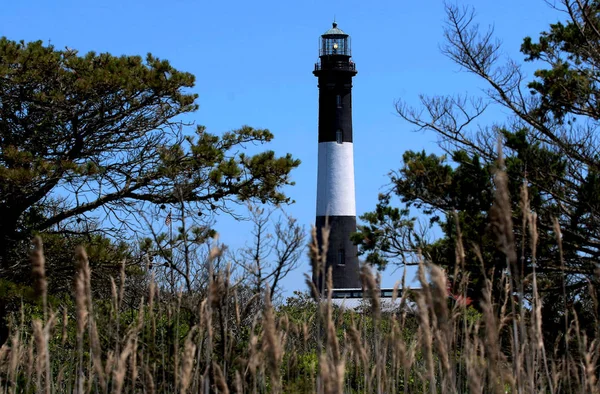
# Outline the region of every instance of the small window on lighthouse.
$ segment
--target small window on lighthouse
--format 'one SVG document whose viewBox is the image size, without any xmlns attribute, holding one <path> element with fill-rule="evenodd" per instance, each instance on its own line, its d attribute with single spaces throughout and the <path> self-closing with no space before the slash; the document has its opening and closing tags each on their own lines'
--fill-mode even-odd
<svg viewBox="0 0 600 394">
<path fill-rule="evenodd" d="M 343 140 L 343 134 L 341 129 L 338 129 L 336 133 L 336 141 L 338 144 L 342 144 Z"/>
<path fill-rule="evenodd" d="M 341 95 L 337 95 L 336 98 L 337 109 L 338 108 L 342 108 L 342 102 Z"/>
<path fill-rule="evenodd" d="M 340 266 L 345 266 L 345 256 L 344 249 L 339 249 L 338 252 L 337 261 L 337 265 Z"/>
</svg>

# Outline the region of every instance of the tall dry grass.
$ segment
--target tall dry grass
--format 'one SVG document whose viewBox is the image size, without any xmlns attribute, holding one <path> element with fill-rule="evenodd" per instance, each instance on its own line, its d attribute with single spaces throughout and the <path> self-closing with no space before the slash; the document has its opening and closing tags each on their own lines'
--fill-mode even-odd
<svg viewBox="0 0 600 394">
<path fill-rule="evenodd" d="M 562 339 L 569 347 L 566 353 L 548 349 L 543 334 L 540 298 L 535 270 L 531 279 L 533 287 L 527 304 L 516 256 L 506 179 L 500 171 L 496 178 L 497 195 L 491 215 L 500 248 L 507 257 L 506 270 L 496 285 L 506 290 L 495 300 L 490 277 L 486 279 L 484 299 L 479 312 L 462 302 L 449 303 L 445 271 L 428 261 L 419 264 L 420 291 L 401 292 L 406 278 L 394 288 L 394 309 L 384 309 L 372 271 L 364 267 L 361 272 L 367 307 L 358 313 L 333 306 L 331 290 L 322 292 L 309 281 L 311 297 L 298 297 L 284 305 L 274 306 L 267 288 L 260 294 L 252 294 L 233 284 L 229 268 L 217 273 L 212 272 L 205 296 L 181 293 L 168 295 L 151 276 L 146 295 L 135 309 L 123 306 L 126 282 L 124 268 L 118 281 L 112 281 L 112 300 L 94 300 L 89 259 L 82 247 L 76 251 L 77 272 L 74 282 L 74 303 L 55 310 L 48 303 L 42 241 L 36 238 L 31 259 L 35 285 L 41 300 L 41 312 L 32 318 L 24 313 L 14 315 L 9 341 L 0 349 L 0 393 L 247 393 L 467 393 L 600 393 L 598 374 L 599 341 L 587 337 L 574 311 L 564 310 L 567 337 Z M 522 190 L 522 234 L 529 233 L 529 248 L 535 260 L 537 235 L 536 216 L 527 209 L 527 189 Z M 310 253 L 314 274 L 324 276 L 325 289 L 332 289 L 330 278 L 314 230 Z M 464 251 L 459 228 L 456 249 L 457 267 L 464 266 Z M 463 275 L 461 283 L 453 283 L 453 293 L 466 295 L 468 276 Z M 216 248 L 209 256 L 212 260 L 222 253 Z"/>
</svg>

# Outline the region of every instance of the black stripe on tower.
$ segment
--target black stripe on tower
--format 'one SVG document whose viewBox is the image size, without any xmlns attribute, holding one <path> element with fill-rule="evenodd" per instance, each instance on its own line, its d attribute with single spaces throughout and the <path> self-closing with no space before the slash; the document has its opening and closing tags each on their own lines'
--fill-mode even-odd
<svg viewBox="0 0 600 394">
<path fill-rule="evenodd" d="M 318 142 L 353 142 L 352 117 L 352 111 L 351 76 L 347 75 L 333 75 L 329 74 L 319 76 L 319 135 Z M 341 141 L 339 139 L 339 133 L 341 133 Z M 328 82 L 322 81 L 327 80 Z"/>
<path fill-rule="evenodd" d="M 335 289 L 348 288 L 360 288 L 361 284 L 357 251 L 357 248 L 350 239 L 351 234 L 356 231 L 356 216 L 331 216 L 327 218 L 322 216 L 316 216 L 317 241 L 319 245 L 323 245 L 322 233 L 321 229 L 325 227 L 327 220 L 330 227 L 330 231 L 328 241 L 328 248 L 326 256 L 326 274 L 331 266 L 333 284 Z M 321 287 L 325 278 L 312 278 L 319 289 L 323 289 L 327 286 Z"/>
</svg>

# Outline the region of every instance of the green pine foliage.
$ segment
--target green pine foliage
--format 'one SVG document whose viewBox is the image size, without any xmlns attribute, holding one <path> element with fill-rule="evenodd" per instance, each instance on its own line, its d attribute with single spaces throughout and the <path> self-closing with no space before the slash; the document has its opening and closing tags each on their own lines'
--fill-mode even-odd
<svg viewBox="0 0 600 394">
<path fill-rule="evenodd" d="M 0 38 L 0 208 L 0 274 L 22 281 L 14 272 L 27 257 L 27 242 L 35 233 L 88 235 L 97 232 L 113 237 L 141 230 L 140 212 L 164 218 L 167 206 L 185 206 L 192 216 L 231 210 L 233 204 L 254 201 L 270 204 L 284 204 L 291 201 L 281 190 L 292 183 L 289 173 L 301 163 L 289 154 L 280 156 L 269 150 L 253 155 L 243 154 L 245 144 L 267 144 L 275 137 L 267 130 L 247 126 L 219 135 L 209 133 L 201 125 L 190 131 L 182 116 L 195 112 L 197 94 L 190 92 L 195 80 L 193 75 L 175 69 L 167 60 L 159 59 L 149 54 L 145 57 L 90 53 L 83 55 L 72 49 L 61 50 L 40 41 L 26 43 Z"/>
</svg>

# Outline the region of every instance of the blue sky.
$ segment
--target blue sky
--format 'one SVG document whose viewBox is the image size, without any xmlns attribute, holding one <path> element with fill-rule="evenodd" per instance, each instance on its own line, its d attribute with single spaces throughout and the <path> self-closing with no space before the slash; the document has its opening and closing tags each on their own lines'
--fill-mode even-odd
<svg viewBox="0 0 600 394">
<path fill-rule="evenodd" d="M 89 51 L 144 55 L 149 52 L 158 57 L 168 59 L 176 68 L 195 74 L 200 108 L 193 119 L 215 134 L 245 125 L 271 129 L 276 139 L 268 148 L 282 154 L 289 152 L 302 160 L 302 165 L 292 175 L 297 184 L 287 192 L 297 202 L 285 209 L 309 229 L 314 220 L 317 170 L 317 80 L 312 74 L 313 64 L 318 58 L 318 37 L 329 28 L 335 15 L 340 28 L 351 35 L 353 56 L 359 72 L 354 80 L 353 105 L 357 213 L 361 214 L 374 208 L 378 193 L 387 181 L 386 173 L 399 166 L 402 153 L 408 149 L 437 151 L 434 133 L 413 132 L 413 128 L 396 115 L 393 102 L 400 98 L 416 105 L 419 94 L 481 93 L 482 82 L 464 72 L 440 53 L 439 46 L 443 41 L 444 6 L 441 0 L 404 1 L 400 0 L 339 0 L 265 1 L 119 0 L 90 1 L 84 0 L 45 0 L 13 1 L 3 0 L 0 9 L 0 35 L 16 40 L 48 40 L 58 48 L 71 47 L 83 53 Z M 518 51 L 522 38 L 528 35 L 535 36 L 562 16 L 548 7 L 543 0 L 473 1 L 458 2 L 476 7 L 478 22 L 483 26 L 494 25 L 496 36 L 502 40 L 504 52 L 518 60 L 522 59 Z M 218 226 L 222 241 L 234 247 L 241 246 L 248 238 L 243 230 L 247 226 L 223 217 Z M 301 273 L 309 271 L 305 258 L 302 266 L 283 282 L 287 293 L 304 287 Z M 500 123 L 504 115 L 499 109 L 486 118 Z M 392 286 L 398 276 L 386 275 L 383 284 Z"/>
</svg>

